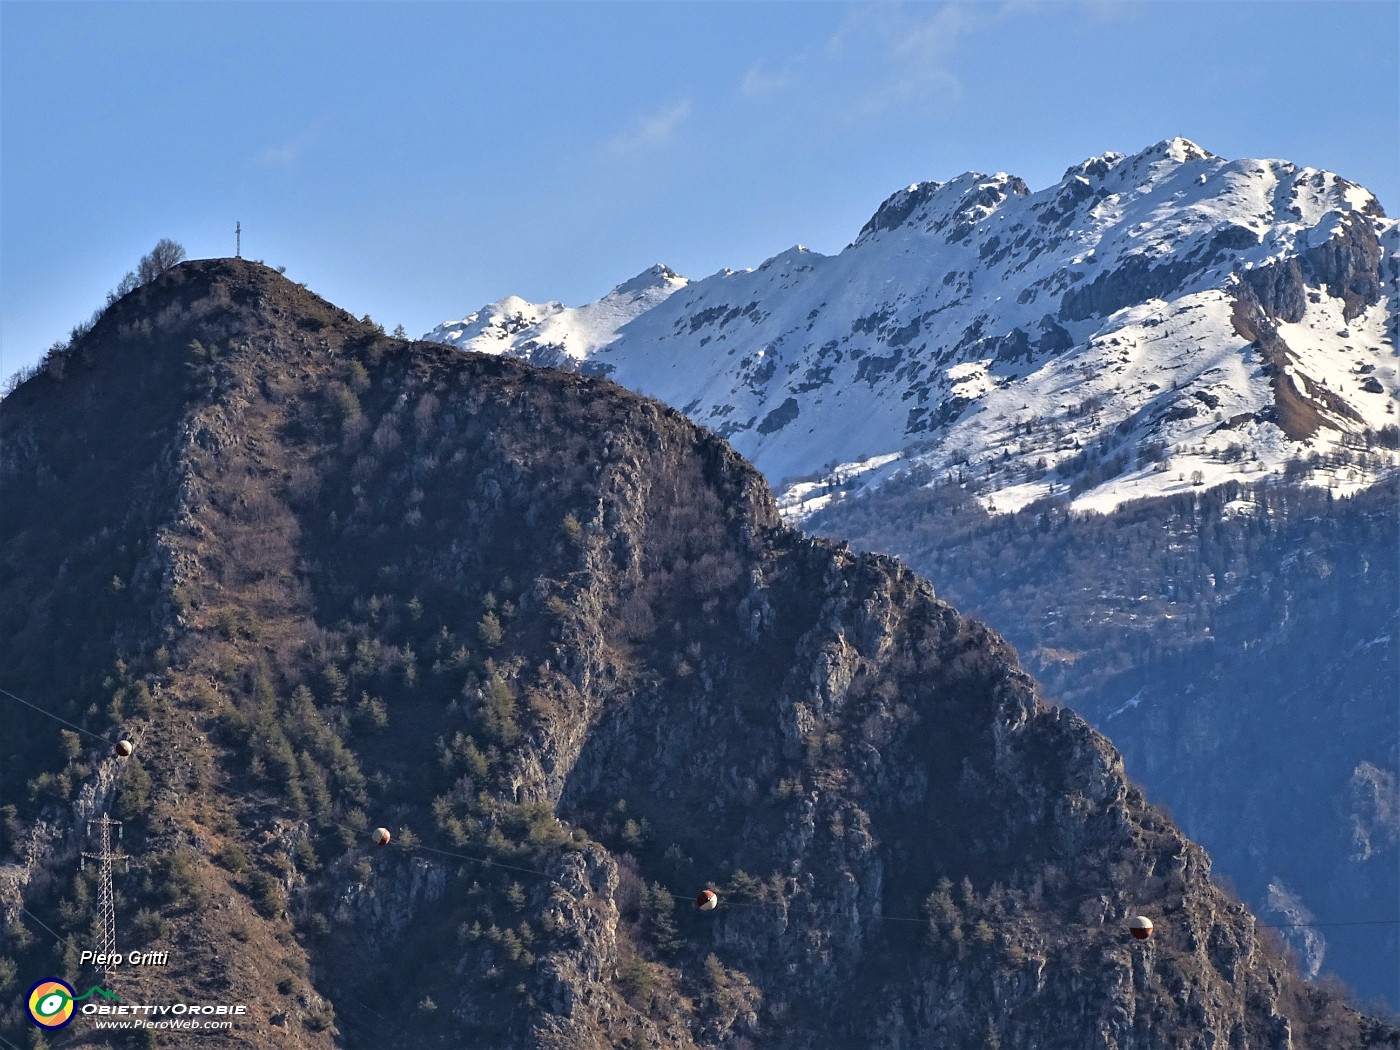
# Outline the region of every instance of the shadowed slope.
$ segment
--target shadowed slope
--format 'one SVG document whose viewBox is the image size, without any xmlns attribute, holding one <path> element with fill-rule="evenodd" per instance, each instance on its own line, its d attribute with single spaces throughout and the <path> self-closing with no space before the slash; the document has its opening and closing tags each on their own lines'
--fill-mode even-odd
<svg viewBox="0 0 1400 1050">
<path fill-rule="evenodd" d="M 23 800 L 6 842 L 35 859 L 3 898 L 7 922 L 21 922 L 17 901 L 82 942 L 88 884 L 68 864 L 77 816 L 112 805 L 127 819 L 133 871 L 121 880 L 123 937 L 173 953 L 168 969 L 120 970 L 112 982 L 132 1002 L 192 997 L 249 1002 L 248 1026 L 206 1046 L 982 1046 L 1059 1048 L 1253 1045 L 1336 1046 L 1395 1039 L 1298 981 L 1256 938 L 1251 917 L 1208 883 L 1208 861 L 1125 781 L 1116 751 L 1073 714 L 1044 707 L 1004 641 L 959 615 L 896 561 L 853 554 L 782 528 L 765 484 L 731 449 L 670 410 L 603 382 L 387 338 L 256 264 L 220 260 L 185 264 L 116 307 L 77 350 L 66 377 L 32 379 L 3 413 L 3 481 L 19 511 L 4 524 L 5 607 L 70 610 L 0 642 L 20 694 L 55 698 L 57 712 L 102 735 L 119 727 L 139 741 L 139 763 L 118 764 L 39 719 L 5 717 L 27 758 L 4 768 L 5 797 Z M 104 461 L 73 450 L 95 434 L 112 450 L 116 530 L 83 506 Z M 1140 910 L 1159 918 L 1160 938 L 1143 946 L 1124 938 L 1123 918 Z M 63 504 L 63 550 L 49 550 L 36 524 L 48 501 Z M 24 971 L 70 965 L 37 940 L 19 950 Z M 721 910 L 697 916 L 685 900 L 704 884 L 721 890 Z M 137 565 L 102 602 L 93 589 L 123 557 Z M 391 849 L 370 851 L 363 829 L 383 824 L 396 834 Z M 20 645 L 41 636 L 55 655 L 26 663 Z M 78 1025 L 72 1045 L 106 1045 Z"/>
</svg>

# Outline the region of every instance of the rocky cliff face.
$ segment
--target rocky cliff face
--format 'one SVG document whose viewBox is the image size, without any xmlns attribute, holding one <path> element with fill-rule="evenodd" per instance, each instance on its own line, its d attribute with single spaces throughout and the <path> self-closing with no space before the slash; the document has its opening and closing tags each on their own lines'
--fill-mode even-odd
<svg viewBox="0 0 1400 1050">
<path fill-rule="evenodd" d="M 124 766 L 52 723 L 5 706 L 1 726 L 20 747 L 0 772 L 7 814 L 6 949 L 21 985 L 60 969 L 73 980 L 92 886 L 68 861 L 86 790 L 109 782 L 134 864 L 119 880 L 121 937 L 173 953 L 168 969 L 120 969 L 110 980 L 131 1002 L 205 996 L 251 1004 L 243 1030 L 209 1036 L 206 1046 L 874 1047 L 977 1046 L 1064 1048 L 1396 1046 L 1400 1036 L 1300 981 L 1242 907 L 1211 884 L 1208 859 L 1125 779 L 1118 753 L 1075 714 L 1043 704 L 1007 643 L 958 613 L 901 564 L 811 539 L 784 527 L 763 480 L 727 446 L 670 410 L 601 381 L 384 337 L 258 265 L 224 260 L 185 264 L 112 308 L 54 376 L 37 376 L 5 402 L 0 467 L 12 512 L 0 526 L 0 607 L 13 611 L 0 650 L 16 689 L 93 733 L 131 735 L 139 754 Z M 1153 942 L 1130 941 L 1123 921 L 1142 911 L 1159 924 Z M 706 885 L 720 891 L 718 911 L 695 913 L 688 899 Z M 367 827 L 394 830 L 389 849 L 368 847 Z M 80 1022 L 67 1045 L 108 1045 Z"/>
<path fill-rule="evenodd" d="M 1285 485 L 1231 486 L 1171 500 L 1145 501 L 1108 516 L 1078 516 L 1052 505 L 992 519 L 962 490 L 932 490 L 897 484 L 814 517 L 810 527 L 870 549 L 892 552 L 938 584 L 947 599 L 1000 627 L 1044 689 L 1113 737 L 1131 774 L 1215 860 L 1215 876 L 1228 878 L 1266 923 L 1322 923 L 1283 931 L 1308 973 L 1337 975 L 1366 1000 L 1400 1001 L 1400 940 L 1386 904 L 1400 898 L 1400 815 L 1392 775 L 1400 760 L 1395 690 L 1400 643 L 1396 543 L 1400 514 L 1395 485 L 1382 485 L 1347 499 Z"/>
</svg>

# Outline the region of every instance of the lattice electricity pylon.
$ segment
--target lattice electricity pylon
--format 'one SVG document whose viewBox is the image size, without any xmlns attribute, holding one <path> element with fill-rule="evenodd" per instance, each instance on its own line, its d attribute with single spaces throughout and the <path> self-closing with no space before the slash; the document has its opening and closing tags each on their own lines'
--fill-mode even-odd
<svg viewBox="0 0 1400 1050">
<path fill-rule="evenodd" d="M 99 863 L 99 882 L 97 908 L 98 930 L 98 943 L 93 949 L 99 956 L 114 957 L 117 953 L 115 929 L 115 899 L 112 876 L 112 863 L 116 861 L 125 862 L 127 858 L 124 854 L 112 854 L 111 849 L 111 829 L 115 827 L 120 840 L 122 823 L 111 819 L 104 813 L 102 817 L 88 822 L 88 833 L 91 834 L 94 823 L 99 827 L 99 849 L 96 853 L 82 852 L 83 864 L 89 859 Z M 103 965 L 102 970 L 106 973 L 107 967 Z"/>
</svg>

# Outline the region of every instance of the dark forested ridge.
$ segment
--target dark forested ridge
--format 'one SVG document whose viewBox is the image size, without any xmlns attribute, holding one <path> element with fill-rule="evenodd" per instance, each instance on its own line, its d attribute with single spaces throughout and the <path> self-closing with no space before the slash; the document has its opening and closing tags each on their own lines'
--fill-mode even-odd
<svg viewBox="0 0 1400 1050">
<path fill-rule="evenodd" d="M 991 518 L 957 488 L 926 488 L 912 478 L 870 498 L 850 500 L 808 523 L 816 532 L 849 537 L 859 547 L 896 553 L 939 585 L 941 595 L 1006 633 L 1049 696 L 1070 705 L 1111 737 L 1153 800 L 1164 803 L 1268 923 L 1395 920 L 1400 893 L 1400 815 L 1395 776 L 1400 766 L 1400 623 L 1400 529 L 1394 480 L 1347 499 L 1282 483 L 1248 487 L 1232 484 L 1191 496 L 1139 502 L 1110 515 L 1069 515 L 1062 506 L 1046 505 Z M 1308 972 L 1339 974 L 1364 997 L 1400 1005 L 1400 930 L 1393 924 L 1299 928 L 1288 935 Z"/>
<path fill-rule="evenodd" d="M 4 1032 L 21 1039 L 23 989 L 55 973 L 83 985 L 75 952 L 90 939 L 94 873 L 76 867 L 85 818 L 108 810 L 124 821 L 130 866 L 116 876 L 121 947 L 170 951 L 168 967 L 119 968 L 109 981 L 130 1002 L 247 1002 L 241 1029 L 200 1035 L 205 1047 L 906 1047 L 1107 1048 L 1397 1046 L 1399 1034 L 1301 980 L 1243 907 L 1209 881 L 1209 859 L 1125 779 L 1118 753 L 1074 713 L 1045 706 L 1006 642 L 956 611 L 900 563 L 809 538 L 782 526 L 763 480 L 725 445 L 670 410 L 603 382 L 390 338 L 253 262 L 218 260 L 182 264 L 118 301 L 69 351 L 6 398 L 0 416 L 1 685 L 99 737 L 135 740 L 133 758 L 13 703 L 0 704 Z M 119 1045 L 81 1019 L 54 1046 Z M 1152 914 L 1159 936 L 1144 945 L 1125 936 L 1126 917 Z M 702 916 L 687 901 L 702 886 L 718 889 L 722 907 Z M 368 830 L 392 828 L 392 846 L 372 848 Z"/>
</svg>

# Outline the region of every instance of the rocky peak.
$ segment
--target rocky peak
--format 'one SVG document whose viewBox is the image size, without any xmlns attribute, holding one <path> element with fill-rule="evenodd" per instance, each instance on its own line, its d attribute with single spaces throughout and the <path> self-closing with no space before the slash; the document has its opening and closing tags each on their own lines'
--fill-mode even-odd
<svg viewBox="0 0 1400 1050">
<path fill-rule="evenodd" d="M 1003 172 L 991 175 L 968 171 L 945 183 L 929 182 L 915 184 L 891 196 L 863 228 L 854 243 L 858 245 L 867 242 L 881 232 L 901 230 L 918 233 L 944 233 L 948 241 L 962 240 L 973 226 L 990 215 L 1008 198 L 1028 196 L 1030 191 L 1022 179 Z"/>
<path fill-rule="evenodd" d="M 1182 135 L 1160 141 L 1146 148 L 1139 156 L 1150 159 L 1163 158 L 1181 164 L 1196 160 L 1210 159 L 1216 156 Z"/>
<path fill-rule="evenodd" d="M 764 481 L 722 441 L 663 406 L 600 380 L 388 337 L 271 273 L 222 260 L 188 265 L 88 334 L 67 374 L 32 378 L 1 417 L 0 610 L 23 610 L 0 634 L 0 658 L 20 694 L 74 699 L 56 713 L 106 734 L 119 722 L 139 743 L 152 791 L 124 777 L 116 804 L 129 807 L 126 847 L 168 878 L 122 881 L 123 907 L 146 908 L 151 941 L 184 948 L 181 965 L 131 978 L 132 995 L 154 1003 L 195 991 L 257 1003 L 260 1045 L 280 1047 L 473 1045 L 731 1047 L 981 1045 L 1058 1050 L 1185 1043 L 1292 1045 L 1394 1045 L 1395 1035 L 1302 983 L 1237 903 L 1210 883 L 1208 859 L 1127 781 L 1114 748 L 1073 713 L 1046 706 L 1006 642 L 956 611 L 898 562 L 814 540 L 782 526 Z M 65 842 L 79 835 L 64 793 L 86 785 L 98 757 L 57 747 L 50 727 L 0 713 L 17 759 L 0 769 L 2 796 L 24 801 L 4 828 L 9 848 L 41 819 Z M 53 847 L 19 891 L 26 910 L 55 920 L 74 877 Z M 1126 917 L 1154 915 L 1159 935 L 1144 945 L 1125 934 Z M 702 916 L 687 903 L 701 886 L 719 890 L 721 909 Z M 394 827 L 394 847 L 367 849 L 363 830 Z M 396 1021 L 383 1028 L 356 1009 L 367 1001 Z M 19 961 L 40 969 L 41 944 Z"/>
<path fill-rule="evenodd" d="M 1125 154 L 1110 151 L 1101 155 L 1089 158 L 1082 162 L 1067 169 L 1063 178 L 1065 182 L 1078 177 L 1089 181 L 1100 180 L 1126 159 Z"/>
<path fill-rule="evenodd" d="M 860 242 L 882 230 L 893 230 L 902 226 L 910 217 L 927 205 L 942 184 L 935 181 L 912 184 L 904 189 L 897 191 L 884 201 L 871 218 L 862 228 L 855 243 Z"/>
<path fill-rule="evenodd" d="M 458 329 L 440 336 L 465 349 L 510 353 L 553 365 L 562 346 L 572 361 L 674 405 L 731 441 L 786 490 L 784 504 L 797 515 L 913 468 L 978 488 L 1000 513 L 1067 492 L 1081 509 L 1107 510 L 1128 500 L 1185 490 L 1198 472 L 1205 486 L 1281 473 L 1300 461 L 1336 461 L 1348 487 L 1368 485 L 1396 463 L 1388 398 L 1400 397 L 1400 377 L 1391 348 L 1397 297 L 1383 293 L 1393 279 L 1395 233 L 1371 195 L 1334 175 L 1273 160 L 1225 160 L 1182 138 L 1171 138 L 1129 156 L 1109 152 L 1071 167 L 1059 183 L 1033 194 L 1015 177 L 967 172 L 947 182 L 917 182 L 890 196 L 839 255 L 781 253 L 752 271 L 717 274 L 605 328 L 578 309 L 501 341 Z"/>
<path fill-rule="evenodd" d="M 674 290 L 687 284 L 688 280 L 663 264 L 656 263 L 629 280 L 617 285 L 610 294 L 615 295 L 628 295 L 656 289 Z"/>
</svg>

